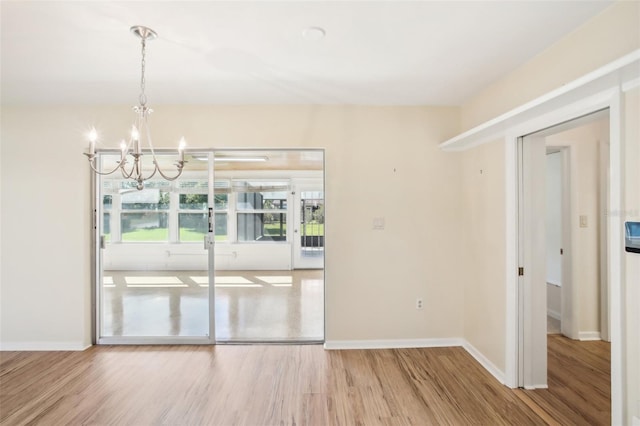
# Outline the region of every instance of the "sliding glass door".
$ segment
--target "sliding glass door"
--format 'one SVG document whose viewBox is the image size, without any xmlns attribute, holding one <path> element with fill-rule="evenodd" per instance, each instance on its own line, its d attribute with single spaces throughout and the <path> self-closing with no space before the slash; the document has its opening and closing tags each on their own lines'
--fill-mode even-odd
<svg viewBox="0 0 640 426">
<path fill-rule="evenodd" d="M 174 181 L 152 178 L 145 182 L 144 189 L 138 190 L 135 183 L 117 174 L 100 176 L 97 183 L 97 251 L 98 255 L 97 294 L 97 340 L 101 343 L 208 343 L 214 341 L 213 316 L 209 283 L 213 257 L 210 253 L 213 244 L 206 245 L 210 227 L 210 209 L 214 209 L 213 187 L 210 177 L 208 153 L 203 153 L 181 177 Z M 100 159 L 105 169 L 112 168 L 120 156 L 101 154 Z M 175 156 L 157 154 L 159 161 L 171 162 Z"/>
<path fill-rule="evenodd" d="M 181 177 L 174 181 L 152 178 L 146 181 L 143 189 L 138 190 L 135 184 L 117 174 L 98 177 L 96 185 L 96 237 L 97 267 L 96 340 L 100 343 L 185 343 L 244 342 L 320 342 L 324 340 L 324 153 L 320 150 L 211 150 L 186 153 L 187 165 Z M 120 159 L 118 154 L 99 153 L 103 169 L 112 169 Z M 156 153 L 160 161 L 169 164 L 175 156 Z"/>
</svg>

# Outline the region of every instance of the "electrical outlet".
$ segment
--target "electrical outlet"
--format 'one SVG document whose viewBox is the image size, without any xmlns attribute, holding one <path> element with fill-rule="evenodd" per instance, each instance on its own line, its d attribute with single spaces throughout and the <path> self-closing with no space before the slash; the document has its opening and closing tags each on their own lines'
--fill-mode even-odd
<svg viewBox="0 0 640 426">
<path fill-rule="evenodd" d="M 416 309 L 419 310 L 423 309 L 423 299 L 421 298 L 417 298 L 416 301 Z"/>
</svg>

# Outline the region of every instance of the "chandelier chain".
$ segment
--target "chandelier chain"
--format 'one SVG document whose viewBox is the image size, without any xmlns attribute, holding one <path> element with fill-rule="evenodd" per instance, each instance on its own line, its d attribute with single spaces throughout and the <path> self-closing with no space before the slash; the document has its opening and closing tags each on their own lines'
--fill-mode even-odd
<svg viewBox="0 0 640 426">
<path fill-rule="evenodd" d="M 145 107 L 147 99 L 145 92 L 145 77 L 146 55 L 146 39 L 143 37 L 141 41 L 142 48 L 141 49 L 142 54 L 141 65 L 141 77 L 140 86 L 141 92 L 139 97 L 139 101 L 141 106 Z"/>
</svg>

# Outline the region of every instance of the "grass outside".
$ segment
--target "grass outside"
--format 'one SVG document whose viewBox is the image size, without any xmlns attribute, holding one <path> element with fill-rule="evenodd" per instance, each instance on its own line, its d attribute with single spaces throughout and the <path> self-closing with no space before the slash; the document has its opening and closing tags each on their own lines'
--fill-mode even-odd
<svg viewBox="0 0 640 426">
<path fill-rule="evenodd" d="M 168 241 L 168 228 L 149 228 L 145 229 L 138 229 L 122 233 L 122 242 L 157 242 Z"/>
<path fill-rule="evenodd" d="M 168 241 L 169 232 L 167 228 L 151 228 L 149 229 L 138 229 L 122 233 L 122 242 L 164 242 Z M 181 242 L 201 242 L 205 234 L 203 232 L 187 228 L 181 228 L 179 232 L 179 238 Z M 320 236 L 324 235 L 324 224 L 314 223 L 306 223 L 303 235 L 310 236 Z M 264 225 L 264 231 L 265 235 L 274 236 L 280 236 L 280 223 L 273 223 Z M 227 241 L 227 235 L 216 235 L 215 241 Z M 283 233 L 286 234 L 286 224 L 283 229 Z M 110 234 L 106 240 L 109 241 Z"/>
<path fill-rule="evenodd" d="M 306 223 L 304 227 L 304 231 L 303 235 L 310 236 L 324 236 L 324 224 L 322 223 L 316 223 L 312 222 L 310 223 Z"/>
<path fill-rule="evenodd" d="M 127 232 L 122 234 L 122 242 L 168 242 L 168 228 L 157 228 L 155 229 L 138 229 L 134 231 Z M 181 228 L 179 237 L 181 242 L 202 242 L 204 237 L 205 233 L 187 228 Z M 223 241 L 227 240 L 227 235 L 216 235 L 215 240 L 218 241 Z"/>
<path fill-rule="evenodd" d="M 180 228 L 180 233 L 179 238 L 180 242 L 202 242 L 204 237 L 207 233 L 186 228 Z M 215 241 L 227 241 L 227 234 L 223 235 L 215 235 Z"/>
</svg>

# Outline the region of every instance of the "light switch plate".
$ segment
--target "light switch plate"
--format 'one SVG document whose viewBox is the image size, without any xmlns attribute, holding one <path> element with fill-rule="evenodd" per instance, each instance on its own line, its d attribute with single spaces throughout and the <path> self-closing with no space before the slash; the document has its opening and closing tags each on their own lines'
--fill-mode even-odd
<svg viewBox="0 0 640 426">
<path fill-rule="evenodd" d="M 579 219 L 580 225 L 581 228 L 585 228 L 588 226 L 588 222 L 587 217 L 586 215 L 580 215 Z"/>
</svg>

